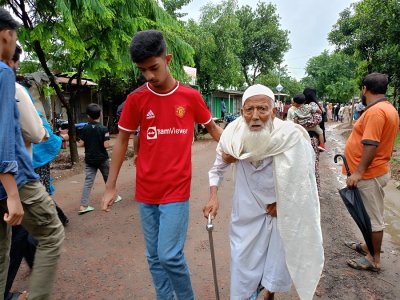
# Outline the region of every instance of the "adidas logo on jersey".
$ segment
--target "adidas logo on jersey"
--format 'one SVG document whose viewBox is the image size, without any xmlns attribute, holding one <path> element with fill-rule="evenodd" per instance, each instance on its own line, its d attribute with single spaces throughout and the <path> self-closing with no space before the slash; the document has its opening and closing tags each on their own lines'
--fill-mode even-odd
<svg viewBox="0 0 400 300">
<path fill-rule="evenodd" d="M 146 116 L 146 119 L 150 119 L 155 118 L 155 116 L 153 112 L 151 111 L 153 110 L 149 110 L 149 111 Z"/>
</svg>

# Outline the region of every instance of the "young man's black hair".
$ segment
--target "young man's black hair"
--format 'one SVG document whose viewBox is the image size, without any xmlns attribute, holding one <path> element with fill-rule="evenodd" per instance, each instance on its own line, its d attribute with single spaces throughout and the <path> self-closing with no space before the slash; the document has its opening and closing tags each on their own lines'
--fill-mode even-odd
<svg viewBox="0 0 400 300">
<path fill-rule="evenodd" d="M 144 31 L 141 31 L 135 34 L 132 40 L 130 47 L 130 52 L 133 63 L 139 63 L 145 60 L 150 57 L 159 57 L 166 54 L 166 44 L 163 35 L 160 31 L 154 30 L 148 30 Z"/>
<path fill-rule="evenodd" d="M 14 62 L 18 62 L 20 60 L 20 56 L 22 53 L 22 48 L 18 45 L 16 45 L 16 48 L 13 56 L 12 59 Z"/>
<path fill-rule="evenodd" d="M 86 113 L 92 120 L 96 120 L 100 118 L 101 112 L 101 108 L 98 104 L 94 103 L 91 103 L 87 106 Z"/>
<path fill-rule="evenodd" d="M 305 98 L 304 94 L 298 94 L 293 97 L 293 101 L 298 104 L 304 104 L 305 102 Z"/>
<path fill-rule="evenodd" d="M 13 30 L 17 30 L 20 26 L 20 24 L 14 20 L 10 13 L 5 9 L 4 8 L 0 8 L 0 31 L 5 30 L 9 30 L 9 29 Z"/>
<path fill-rule="evenodd" d="M 387 90 L 388 82 L 388 77 L 386 74 L 378 73 L 375 72 L 370 74 L 365 77 L 364 78 L 362 82 L 362 86 L 365 86 L 369 92 L 370 91 L 373 94 L 385 94 Z"/>
</svg>

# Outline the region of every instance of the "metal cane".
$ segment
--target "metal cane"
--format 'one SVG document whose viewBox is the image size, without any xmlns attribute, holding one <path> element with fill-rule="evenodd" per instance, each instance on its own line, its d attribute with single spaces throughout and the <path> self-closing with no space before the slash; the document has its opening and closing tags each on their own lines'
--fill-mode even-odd
<svg viewBox="0 0 400 300">
<path fill-rule="evenodd" d="M 212 223 L 211 213 L 208 216 L 208 222 L 206 228 L 208 232 L 209 236 L 209 240 L 211 256 L 213 273 L 214 283 L 215 290 L 216 300 L 219 300 L 219 293 L 217 277 L 216 268 L 215 256 L 214 249 L 212 232 L 214 228 L 214 226 Z"/>
</svg>

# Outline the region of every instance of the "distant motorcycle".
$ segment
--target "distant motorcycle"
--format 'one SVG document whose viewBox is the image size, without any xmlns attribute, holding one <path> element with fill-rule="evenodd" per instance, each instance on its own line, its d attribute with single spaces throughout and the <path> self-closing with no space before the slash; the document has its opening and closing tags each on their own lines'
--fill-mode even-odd
<svg viewBox="0 0 400 300">
<path fill-rule="evenodd" d="M 227 113 L 224 118 L 224 119 L 226 123 L 224 128 L 225 128 L 233 121 L 240 116 L 238 115 L 240 114 L 235 114 Z"/>
<path fill-rule="evenodd" d="M 55 121 L 56 125 L 56 131 L 55 133 L 59 135 L 59 133 L 63 131 L 66 132 L 68 129 L 68 121 L 63 119 L 62 118 L 62 114 L 60 114 L 56 117 Z M 88 122 L 82 122 L 80 123 L 76 123 L 75 125 L 77 138 L 80 138 L 81 130 L 87 123 Z"/>
</svg>

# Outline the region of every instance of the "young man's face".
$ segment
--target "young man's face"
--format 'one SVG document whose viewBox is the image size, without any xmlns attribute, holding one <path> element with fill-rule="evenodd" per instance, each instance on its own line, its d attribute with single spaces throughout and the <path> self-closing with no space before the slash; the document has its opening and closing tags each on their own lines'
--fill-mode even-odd
<svg viewBox="0 0 400 300">
<path fill-rule="evenodd" d="M 147 81 L 153 86 L 157 88 L 163 88 L 166 81 L 170 74 L 168 66 L 172 58 L 171 53 L 166 55 L 157 57 L 157 56 L 150 57 L 142 62 L 136 64 L 138 68 Z"/>
<path fill-rule="evenodd" d="M 1 55 L 1 59 L 5 61 L 11 60 L 14 54 L 16 46 L 17 35 L 15 30 L 10 29 L 0 30 L 0 42 L 2 43 L 1 48 L 2 50 Z"/>
</svg>

